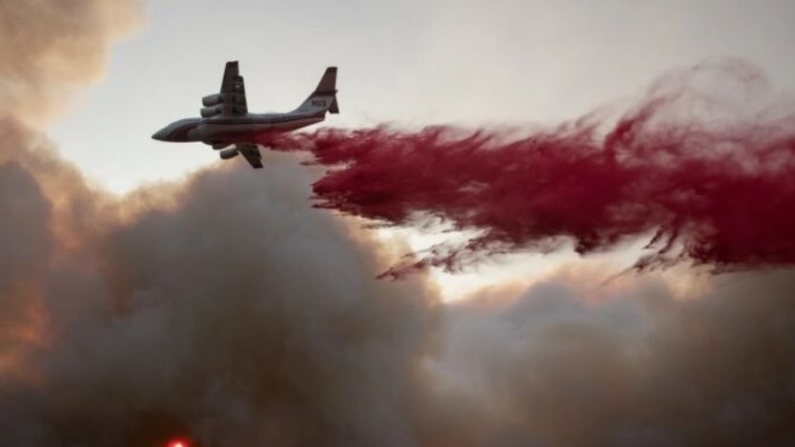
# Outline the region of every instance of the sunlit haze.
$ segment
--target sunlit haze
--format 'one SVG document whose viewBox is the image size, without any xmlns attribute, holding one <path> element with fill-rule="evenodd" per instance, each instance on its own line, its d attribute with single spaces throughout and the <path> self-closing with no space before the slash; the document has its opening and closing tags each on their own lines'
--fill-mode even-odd
<svg viewBox="0 0 795 447">
<path fill-rule="evenodd" d="M 627 4 L 621 1 L 601 2 L 597 9 L 590 2 L 504 1 L 492 2 L 439 0 L 394 2 L 345 0 L 335 3 L 239 1 L 232 7 L 211 1 L 163 0 L 149 3 L 145 28 L 115 48 L 106 78 L 84 93 L 51 133 L 65 157 L 76 162 L 92 181 L 121 194 L 142 184 L 179 179 L 196 168 L 220 163 L 217 154 L 200 144 L 164 144 L 150 139 L 151 133 L 175 119 L 197 116 L 202 96 L 218 91 L 224 62 L 238 59 L 247 82 L 249 108 L 254 111 L 284 111 L 293 109 L 311 90 L 326 65 L 338 65 L 341 114 L 329 118 L 322 126 L 362 126 L 388 122 L 414 127 L 432 124 L 553 124 L 577 118 L 599 106 L 629 103 L 664 71 L 727 56 L 743 58 L 761 67 L 780 88 L 795 90 L 795 62 L 786 43 L 795 38 L 795 7 L 784 0 L 750 3 L 745 1 L 657 2 Z M 507 275 L 524 277 L 554 268 L 554 257 L 501 260 L 496 268 L 485 266 L 451 277 L 436 273 L 447 296 L 451 298 Z M 415 247 L 427 247 L 421 234 L 411 238 Z"/>
</svg>

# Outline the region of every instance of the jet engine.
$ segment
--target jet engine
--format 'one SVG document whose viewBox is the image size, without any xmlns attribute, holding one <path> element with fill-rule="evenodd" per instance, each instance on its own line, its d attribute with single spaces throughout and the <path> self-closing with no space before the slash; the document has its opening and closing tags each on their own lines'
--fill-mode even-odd
<svg viewBox="0 0 795 447">
<path fill-rule="evenodd" d="M 211 143 L 212 148 L 216 150 L 217 150 L 223 149 L 231 145 L 228 143 Z"/>
<path fill-rule="evenodd" d="M 223 95 L 219 94 L 212 94 L 214 95 L 205 96 L 202 100 L 203 105 L 207 107 L 211 107 L 220 104 L 223 100 L 224 99 Z"/>
<path fill-rule="evenodd" d="M 210 118 L 217 115 L 221 113 L 221 107 L 205 107 L 207 108 L 202 108 L 200 112 L 202 117 L 205 118 Z"/>
<path fill-rule="evenodd" d="M 231 148 L 229 149 L 225 149 L 221 151 L 220 152 L 220 158 L 224 160 L 227 160 L 235 157 L 239 155 L 239 151 L 235 148 Z"/>
</svg>

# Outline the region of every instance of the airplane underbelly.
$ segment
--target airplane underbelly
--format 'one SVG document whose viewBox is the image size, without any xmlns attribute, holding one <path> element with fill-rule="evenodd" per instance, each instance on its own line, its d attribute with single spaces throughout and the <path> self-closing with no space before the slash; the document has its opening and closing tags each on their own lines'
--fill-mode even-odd
<svg viewBox="0 0 795 447">
<path fill-rule="evenodd" d="M 202 126 L 201 132 L 202 140 L 206 142 L 225 142 L 230 143 L 245 142 L 249 139 L 248 136 L 257 134 L 257 133 L 270 131 L 270 124 L 206 124 Z"/>
<path fill-rule="evenodd" d="M 235 143 L 250 142 L 255 143 L 261 140 L 260 136 L 264 134 L 268 134 L 288 132 L 294 130 L 322 121 L 322 119 L 316 118 L 308 118 L 278 122 L 236 123 L 206 123 L 200 126 L 199 131 L 202 141 L 217 143 Z"/>
</svg>

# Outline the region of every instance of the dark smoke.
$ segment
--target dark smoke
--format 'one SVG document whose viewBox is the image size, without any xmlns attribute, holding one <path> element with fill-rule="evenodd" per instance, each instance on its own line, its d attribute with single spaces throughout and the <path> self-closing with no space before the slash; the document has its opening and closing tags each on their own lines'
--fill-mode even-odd
<svg viewBox="0 0 795 447">
<path fill-rule="evenodd" d="M 13 51 L 3 50 L 2 95 L 0 126 L 0 447 L 160 447 L 170 439 L 185 438 L 202 447 L 250 445 L 323 446 L 513 447 L 518 446 L 783 446 L 795 443 L 791 422 L 795 416 L 795 280 L 791 271 L 700 278 L 705 284 L 686 293 L 671 285 L 691 277 L 624 276 L 605 285 L 602 272 L 565 272 L 522 291 L 505 287 L 484 291 L 459 304 L 443 305 L 422 273 L 400 282 L 376 281 L 374 274 L 392 263 L 395 247 L 385 247 L 353 223 L 306 205 L 312 174 L 285 155 L 272 157 L 265 175 L 232 162 L 193 174 L 184 183 L 143 188 L 120 199 L 88 186 L 78 170 L 58 157 L 47 138 L 27 125 L 50 113 L 62 90 L 47 61 L 58 61 L 84 81 L 94 79 L 115 29 L 108 10 L 123 18 L 131 2 L 53 1 L 0 3 L 0 24 L 43 33 Z M 50 30 L 92 44 L 73 55 L 72 46 L 46 34 Z M 42 96 L 43 104 L 24 104 L 22 91 Z M 417 170 L 417 188 L 433 180 L 433 175 Z M 40 75 L 8 70 L 9 65 L 45 71 Z M 101 61 L 95 66 L 71 55 Z M 769 133 L 770 142 L 781 141 L 781 134 Z"/>
<path fill-rule="evenodd" d="M 598 113 L 553 129 L 524 132 L 483 129 L 471 131 L 445 126 L 428 127 L 417 132 L 380 128 L 346 131 L 333 129 L 267 142 L 278 147 L 307 147 L 321 165 L 340 166 L 313 185 L 318 206 L 395 225 L 413 224 L 418 215 L 441 219 L 458 228 L 483 232 L 463 247 L 441 246 L 422 260 L 399 266 L 387 273 L 398 276 L 413 268 L 432 265 L 454 270 L 485 255 L 525 250 L 552 251 L 573 240 L 577 253 L 584 254 L 608 250 L 627 240 L 653 234 L 649 247 L 653 252 L 636 263 L 638 270 L 687 260 L 721 270 L 749 269 L 770 265 L 795 264 L 795 181 L 795 105 L 776 95 L 761 73 L 740 61 L 730 61 L 703 65 L 664 77 L 651 88 L 642 103 L 612 124 Z"/>
</svg>

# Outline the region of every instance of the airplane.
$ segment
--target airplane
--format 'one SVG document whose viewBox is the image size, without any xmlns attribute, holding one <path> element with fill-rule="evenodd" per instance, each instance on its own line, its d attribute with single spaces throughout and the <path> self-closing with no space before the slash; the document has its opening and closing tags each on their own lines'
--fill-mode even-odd
<svg viewBox="0 0 795 447">
<path fill-rule="evenodd" d="M 170 142 L 201 142 L 220 152 L 220 158 L 226 160 L 242 155 L 254 169 L 263 168 L 262 158 L 257 141 L 263 141 L 264 136 L 293 131 L 325 120 L 326 113 L 339 114 L 339 109 L 336 94 L 337 67 L 328 67 L 314 92 L 295 110 L 285 113 L 276 113 L 254 114 L 248 112 L 244 81 L 240 74 L 238 61 L 231 61 L 226 64 L 220 92 L 202 98 L 203 107 L 200 112 L 201 118 L 190 118 L 176 121 L 155 133 L 152 138 L 156 140 Z"/>
</svg>

